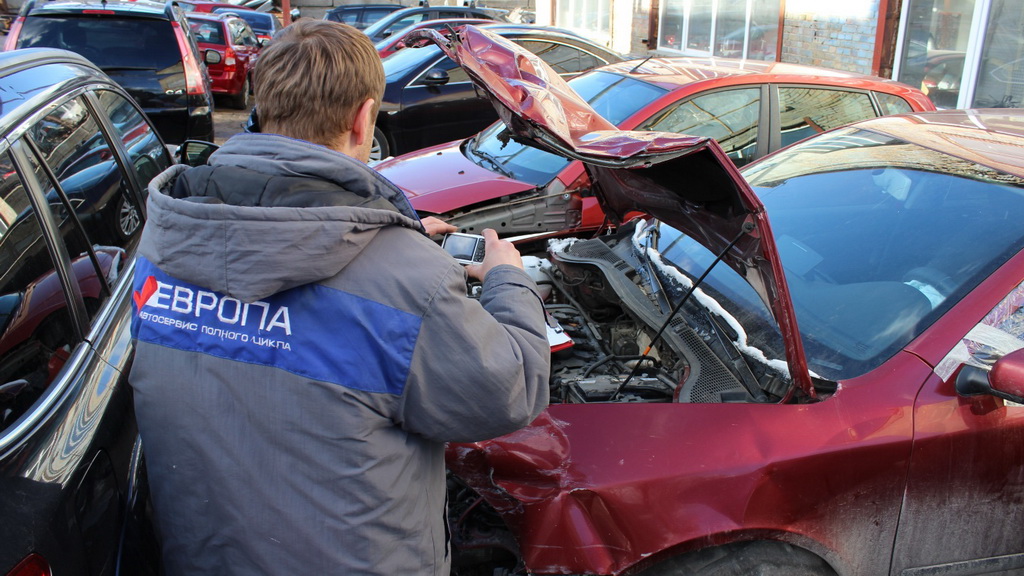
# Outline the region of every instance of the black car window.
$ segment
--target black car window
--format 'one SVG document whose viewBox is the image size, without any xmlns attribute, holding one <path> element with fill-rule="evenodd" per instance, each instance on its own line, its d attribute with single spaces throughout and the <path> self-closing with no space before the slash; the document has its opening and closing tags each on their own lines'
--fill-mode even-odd
<svg viewBox="0 0 1024 576">
<path fill-rule="evenodd" d="M 220 23 L 207 21 L 195 20 L 190 20 L 189 25 L 194 34 L 198 42 L 222 45 L 226 45 L 225 39 L 223 31 L 223 27 Z"/>
<path fill-rule="evenodd" d="M 334 21 L 352 25 L 356 23 L 359 19 L 360 12 L 357 10 L 346 10 L 338 12 L 333 12 L 328 15 L 328 19 Z"/>
<path fill-rule="evenodd" d="M 133 168 L 138 176 L 137 181 L 143 191 L 153 177 L 168 168 L 172 164 L 169 154 L 150 124 L 134 105 L 123 96 L 110 90 L 99 90 L 95 92 L 100 112 L 110 119 L 116 135 L 123 143 Z"/>
<path fill-rule="evenodd" d="M 74 15 L 55 16 L 33 16 L 26 19 L 17 43 L 17 48 L 40 47 L 51 47 L 64 48 L 81 54 L 101 68 L 139 68 L 165 71 L 170 74 L 176 66 L 180 70 L 183 66 L 179 49 L 170 22 L 165 20 L 111 17 L 98 18 Z"/>
<path fill-rule="evenodd" d="M 643 124 L 640 129 L 669 132 L 714 138 L 737 165 L 741 166 L 753 160 L 756 154 L 760 107 L 760 87 L 721 91 L 697 96 L 670 107 L 657 114 Z"/>
<path fill-rule="evenodd" d="M 556 42 L 532 40 L 517 41 L 523 47 L 538 56 L 558 73 L 564 75 L 577 73 L 581 71 L 580 51 L 573 47 Z"/>
<path fill-rule="evenodd" d="M 80 98 L 68 102 L 57 108 L 30 128 L 27 135 L 36 145 L 50 171 L 54 175 L 83 227 L 87 238 L 75 229 L 73 221 L 65 211 L 57 191 L 52 185 L 47 186 L 46 198 L 53 210 L 72 259 L 87 252 L 93 244 L 123 248 L 134 244 L 141 229 L 140 211 L 127 176 L 122 171 L 116 157 L 114 149 L 101 130 L 99 124 Z M 39 181 L 49 181 L 41 173 Z"/>
<path fill-rule="evenodd" d="M 810 136 L 831 129 L 876 116 L 870 97 L 865 93 L 807 87 L 779 87 L 779 108 L 781 132 L 780 146 L 784 147 Z"/>
<path fill-rule="evenodd" d="M 387 26 L 385 30 L 390 30 L 395 31 L 400 30 L 410 25 L 418 23 L 426 19 L 428 15 L 425 13 L 420 13 L 407 16 L 396 21 Z"/>
<path fill-rule="evenodd" d="M 28 194 L 9 154 L 5 153 L 0 156 L 0 278 L 0 395 L 0 428 L 6 428 L 25 413 L 54 380 L 80 339 L 69 311 L 69 301 L 55 269 L 37 214 L 29 200 Z"/>
<path fill-rule="evenodd" d="M 365 24 L 369 24 L 377 21 L 393 11 L 392 9 L 371 8 L 367 8 L 362 12 L 363 16 L 361 22 Z"/>
<path fill-rule="evenodd" d="M 887 115 L 909 113 L 914 110 L 909 103 L 899 96 L 883 93 L 875 92 L 875 96 L 880 106 L 883 115 Z"/>
</svg>

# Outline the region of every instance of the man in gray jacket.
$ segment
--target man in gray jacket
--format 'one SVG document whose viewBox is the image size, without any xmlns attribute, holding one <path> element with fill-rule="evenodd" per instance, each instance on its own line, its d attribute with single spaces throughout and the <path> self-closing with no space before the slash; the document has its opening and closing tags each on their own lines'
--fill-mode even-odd
<svg viewBox="0 0 1024 576">
<path fill-rule="evenodd" d="M 487 230 L 486 260 L 466 270 L 432 242 L 402 192 L 365 165 L 384 83 L 380 61 L 367 37 L 353 28 L 326 21 L 303 20 L 285 29 L 261 55 L 255 72 L 256 100 L 264 133 L 233 136 L 202 168 L 173 167 L 153 181 L 135 275 L 135 315 L 131 326 L 137 345 L 131 378 L 167 574 L 348 574 L 448 574 L 450 561 L 445 524 L 444 442 L 478 440 L 506 434 L 530 423 L 548 404 L 549 356 L 542 304 L 515 248 Z M 480 301 L 466 297 L 466 271 L 484 281 Z M 431 219 L 427 232 L 449 230 L 447 225 Z"/>
</svg>

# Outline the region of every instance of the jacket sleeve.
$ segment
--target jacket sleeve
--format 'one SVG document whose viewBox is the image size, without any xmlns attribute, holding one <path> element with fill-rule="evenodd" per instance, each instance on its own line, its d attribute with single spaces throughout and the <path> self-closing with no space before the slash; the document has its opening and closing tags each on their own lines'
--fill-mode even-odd
<svg viewBox="0 0 1024 576">
<path fill-rule="evenodd" d="M 529 424 L 547 407 L 549 398 L 550 350 L 547 339 L 543 306 L 534 282 L 523 270 L 507 265 L 495 267 L 486 275 L 480 302 L 466 296 L 465 274 L 460 265 L 454 265 L 433 297 L 422 322 L 414 352 L 409 376 L 400 403 L 398 418 L 406 430 L 437 441 L 470 442 L 501 436 Z"/>
</svg>

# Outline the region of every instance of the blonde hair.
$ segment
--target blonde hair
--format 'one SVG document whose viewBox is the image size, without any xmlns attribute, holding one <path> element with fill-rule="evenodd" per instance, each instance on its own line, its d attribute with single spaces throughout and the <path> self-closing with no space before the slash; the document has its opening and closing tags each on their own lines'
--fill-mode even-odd
<svg viewBox="0 0 1024 576">
<path fill-rule="evenodd" d="M 324 20 L 302 19 L 284 28 L 275 36 L 273 43 L 261 52 L 254 71 L 254 92 L 261 130 L 300 139 L 331 147 L 342 134 L 351 131 L 356 111 L 370 97 L 375 100 L 374 119 L 384 91 L 384 74 L 381 61 L 369 37 L 351 26 Z"/>
</svg>

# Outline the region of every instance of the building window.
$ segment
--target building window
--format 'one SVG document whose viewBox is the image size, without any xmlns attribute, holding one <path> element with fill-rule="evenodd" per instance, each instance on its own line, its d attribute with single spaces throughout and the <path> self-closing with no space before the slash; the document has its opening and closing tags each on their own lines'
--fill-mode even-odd
<svg viewBox="0 0 1024 576">
<path fill-rule="evenodd" d="M 992 0 L 982 49 L 980 69 L 971 107 L 1011 107 L 1018 108 L 1024 106 L 1024 39 L 1021 34 L 1024 24 L 1024 15 L 1019 0 Z"/>
<path fill-rule="evenodd" d="M 557 0 L 556 5 L 556 22 L 558 26 L 582 32 L 589 38 L 599 43 L 607 43 L 611 38 L 611 0 Z"/>
<path fill-rule="evenodd" d="M 975 11 L 975 0 L 911 0 L 905 12 L 899 71 L 897 77 L 899 81 L 920 89 L 926 93 L 938 107 L 947 108 L 957 107 L 964 69 L 965 56 L 971 35 L 973 15 Z"/>
<path fill-rule="evenodd" d="M 666 0 L 661 5 L 659 41 L 658 49 L 678 51 L 688 55 L 707 55 L 764 60 L 775 60 L 780 9 L 780 0 L 743 0 L 731 2 L 724 0 Z"/>
</svg>

